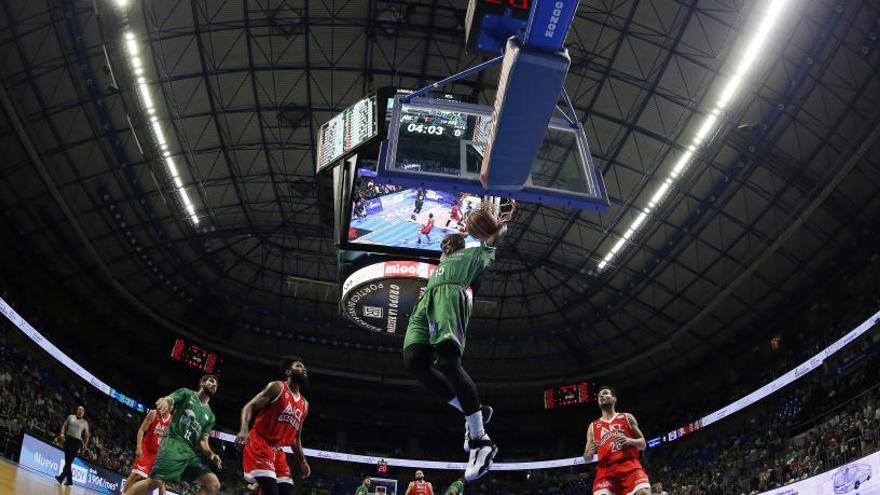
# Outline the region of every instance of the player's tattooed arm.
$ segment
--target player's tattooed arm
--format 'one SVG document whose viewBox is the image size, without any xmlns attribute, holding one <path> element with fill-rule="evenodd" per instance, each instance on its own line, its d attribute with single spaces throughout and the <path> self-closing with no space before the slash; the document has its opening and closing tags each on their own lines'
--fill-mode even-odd
<svg viewBox="0 0 880 495">
<path fill-rule="evenodd" d="M 636 420 L 632 414 L 626 412 L 626 417 L 628 421 L 633 432 L 634 438 L 627 438 L 625 441 L 627 445 L 631 445 L 635 447 L 639 450 L 645 450 L 647 446 L 645 437 L 639 428 Z"/>
<path fill-rule="evenodd" d="M 248 437 L 248 431 L 251 420 L 255 412 L 259 410 L 271 401 L 276 399 L 283 391 L 282 383 L 274 381 L 267 384 L 264 389 L 252 398 L 249 402 L 245 404 L 241 411 L 241 417 L 240 430 L 235 439 L 237 444 L 244 444 Z"/>
<path fill-rule="evenodd" d="M 594 438 L 593 429 L 593 425 L 591 422 L 588 427 L 585 447 L 583 457 L 586 463 L 591 462 L 596 449 Z"/>
</svg>

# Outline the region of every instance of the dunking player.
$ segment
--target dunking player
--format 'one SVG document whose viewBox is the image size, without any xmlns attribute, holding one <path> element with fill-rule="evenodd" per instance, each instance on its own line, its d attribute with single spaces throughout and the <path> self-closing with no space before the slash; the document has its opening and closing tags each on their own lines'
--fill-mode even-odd
<svg viewBox="0 0 880 495">
<path fill-rule="evenodd" d="M 242 408 L 240 429 L 235 442 L 245 445 L 242 459 L 245 479 L 251 483 L 256 482 L 260 488 L 260 495 L 290 495 L 294 493 L 293 480 L 283 447 L 291 447 L 302 477 L 310 476 L 310 468 L 303 454 L 301 438 L 302 425 L 308 413 L 308 404 L 300 390 L 308 381 L 306 368 L 301 358 L 291 357 L 282 362 L 280 371 L 284 379 L 270 382 Z M 258 410 L 252 429 L 247 430 L 254 412 Z"/>
<path fill-rule="evenodd" d="M 137 435 L 136 457 L 129 477 L 126 481 L 123 489 L 124 493 L 132 484 L 149 477 L 161 441 L 172 417 L 170 413 L 161 414 L 154 410 L 150 410 L 142 422 L 138 430 Z M 164 485 L 159 487 L 160 495 L 166 494 Z"/>
<path fill-rule="evenodd" d="M 465 481 L 463 477 L 460 477 L 454 481 L 445 491 L 443 495 L 464 495 L 464 481 Z"/>
<path fill-rule="evenodd" d="M 421 245 L 421 239 L 422 235 L 424 235 L 428 244 L 431 243 L 430 234 L 434 227 L 435 222 L 432 213 L 428 214 L 428 219 L 424 226 L 420 229 L 419 234 L 417 241 L 417 244 Z"/>
<path fill-rule="evenodd" d="M 404 495 L 434 495 L 432 484 L 424 480 L 424 473 L 420 470 L 415 471 L 415 481 L 410 482 Z"/>
<path fill-rule="evenodd" d="M 420 381 L 423 385 L 466 416 L 466 450 L 470 450 L 469 464 L 465 472 L 465 479 L 471 481 L 480 477 L 487 472 L 498 450 L 484 430 L 484 424 L 491 420 L 492 408 L 481 405 L 475 384 L 462 366 L 461 358 L 465 347 L 466 331 L 472 308 L 472 297 L 469 289 L 487 269 L 494 259 L 496 246 L 506 231 L 506 225 L 498 220 L 489 211 L 481 211 L 472 215 L 468 223 L 470 233 L 484 242 L 478 247 L 465 249 L 465 237 L 459 234 L 448 235 L 441 242 L 441 262 L 430 278 L 425 292 L 416 305 L 410 318 L 404 342 L 403 358 L 406 369 Z"/>
<path fill-rule="evenodd" d="M 145 495 L 162 486 L 169 481 L 196 480 L 201 487 L 198 495 L 212 495 L 217 493 L 221 486 L 219 480 L 202 457 L 195 452 L 197 448 L 220 470 L 221 458 L 211 450 L 208 439 L 216 418 L 209 405 L 210 400 L 216 393 L 218 386 L 218 377 L 208 374 L 200 378 L 198 391 L 182 388 L 157 401 L 157 409 L 161 415 L 168 414 L 173 408 L 174 414 L 166 431 L 148 479 L 139 481 L 130 487 L 125 495 Z"/>
<path fill-rule="evenodd" d="M 593 495 L 650 495 L 650 481 L 639 460 L 639 450 L 646 450 L 646 441 L 633 415 L 626 413 L 616 413 L 615 408 L 617 401 L 617 393 L 612 387 L 604 386 L 599 389 L 597 400 L 603 416 L 592 422 L 588 428 L 584 457 L 585 461 L 590 462 L 594 453 L 598 450 L 598 462 L 596 475 L 593 487 Z"/>
</svg>

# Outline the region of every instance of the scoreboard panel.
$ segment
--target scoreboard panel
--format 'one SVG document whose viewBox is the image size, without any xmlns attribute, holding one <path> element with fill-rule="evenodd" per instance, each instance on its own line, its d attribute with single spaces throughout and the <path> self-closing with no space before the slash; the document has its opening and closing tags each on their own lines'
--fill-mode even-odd
<svg viewBox="0 0 880 495">
<path fill-rule="evenodd" d="M 181 362 L 187 365 L 211 374 L 219 375 L 222 367 L 222 357 L 215 353 L 181 339 L 176 339 L 175 343 L 172 349 L 171 356 L 173 360 Z"/>
<path fill-rule="evenodd" d="M 544 406 L 545 410 L 553 409 L 561 407 L 566 407 L 589 402 L 591 399 L 591 394 L 592 388 L 588 382 L 578 382 L 578 383 L 566 385 L 544 390 Z"/>
</svg>

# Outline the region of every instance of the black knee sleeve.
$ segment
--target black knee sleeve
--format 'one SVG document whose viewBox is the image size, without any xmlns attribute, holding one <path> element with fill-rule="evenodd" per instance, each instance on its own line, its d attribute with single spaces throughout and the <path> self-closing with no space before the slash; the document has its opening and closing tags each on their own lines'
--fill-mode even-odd
<svg viewBox="0 0 880 495">
<path fill-rule="evenodd" d="M 276 479 L 271 478 L 267 477 L 256 477 L 257 484 L 259 485 L 259 495 L 279 495 L 279 485 Z"/>
</svg>

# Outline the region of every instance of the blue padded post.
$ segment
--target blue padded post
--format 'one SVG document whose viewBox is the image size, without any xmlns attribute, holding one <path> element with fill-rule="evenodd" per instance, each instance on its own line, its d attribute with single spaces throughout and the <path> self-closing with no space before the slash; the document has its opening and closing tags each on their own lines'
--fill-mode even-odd
<svg viewBox="0 0 880 495">
<path fill-rule="evenodd" d="M 493 123 L 489 130 L 488 145 L 483 159 L 480 180 L 486 189 L 503 190 L 520 190 L 526 181 L 545 135 L 551 117 L 556 107 L 570 62 L 567 51 L 549 53 L 524 49 L 514 37 L 507 42 L 493 112 Z"/>
</svg>

